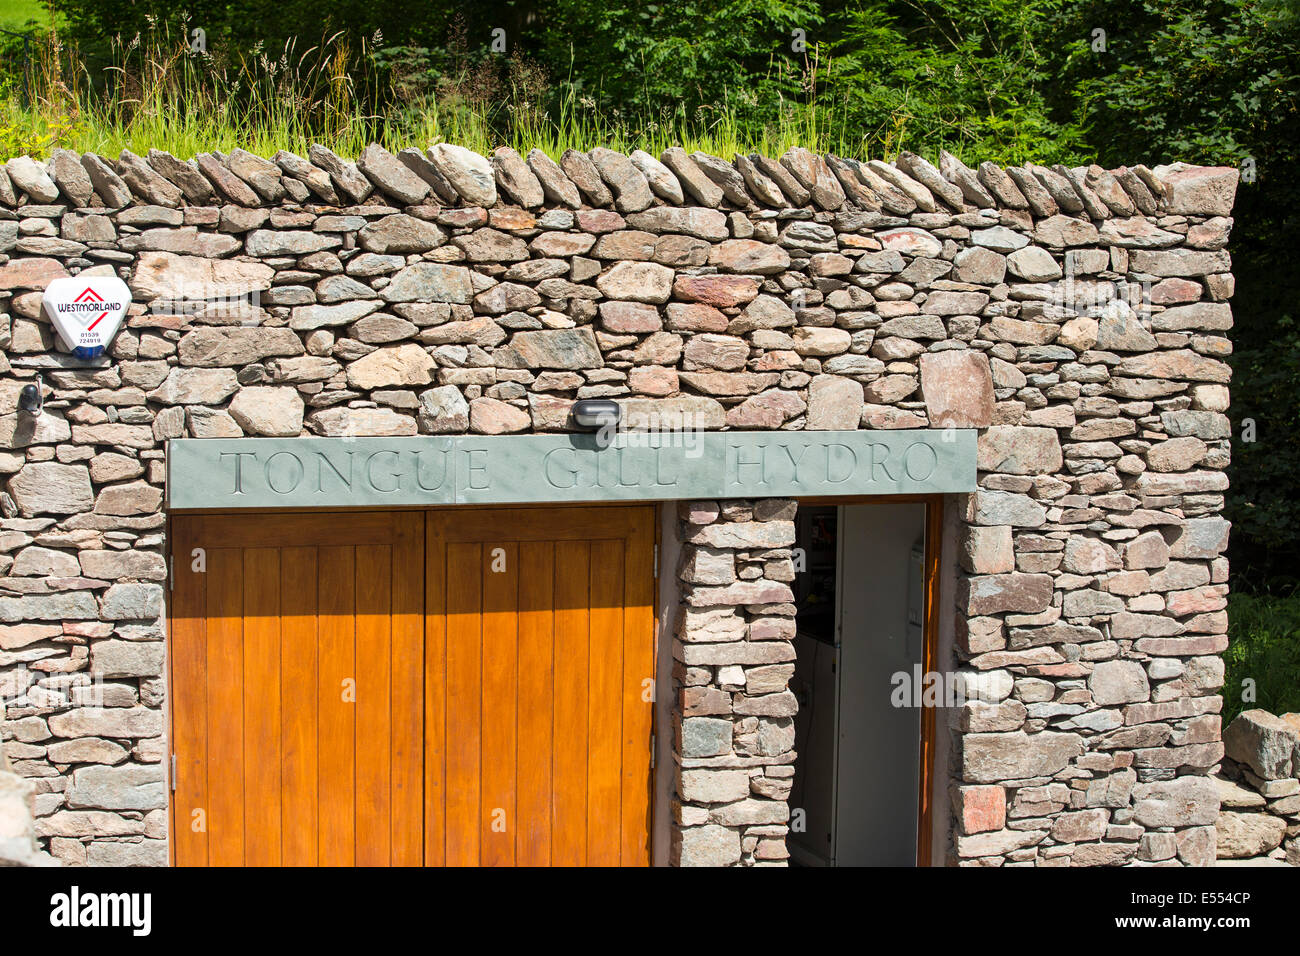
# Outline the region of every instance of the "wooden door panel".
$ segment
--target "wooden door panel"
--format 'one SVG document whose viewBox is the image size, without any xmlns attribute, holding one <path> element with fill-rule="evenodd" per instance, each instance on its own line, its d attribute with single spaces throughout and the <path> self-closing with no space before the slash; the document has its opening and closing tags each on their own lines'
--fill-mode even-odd
<svg viewBox="0 0 1300 956">
<path fill-rule="evenodd" d="M 449 865 L 643 865 L 648 863 L 652 702 L 645 683 L 653 684 L 653 507 L 496 509 L 429 512 L 427 547 L 428 656 L 426 660 L 426 860 L 441 858 Z M 434 648 L 445 637 L 442 659 Z M 431 701 L 443 701 L 440 714 Z"/>
<path fill-rule="evenodd" d="M 174 518 L 175 586 L 170 651 L 179 667 L 173 669 L 172 714 L 178 771 L 172 809 L 176 863 L 184 865 L 417 865 L 422 862 L 423 800 L 423 523 L 410 515 L 358 515 Z"/>
</svg>

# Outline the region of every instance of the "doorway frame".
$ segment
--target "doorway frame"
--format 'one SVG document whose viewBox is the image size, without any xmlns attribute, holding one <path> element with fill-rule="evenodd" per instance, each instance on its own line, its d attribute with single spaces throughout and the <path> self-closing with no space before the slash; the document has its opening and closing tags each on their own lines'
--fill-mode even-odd
<svg viewBox="0 0 1300 956">
<path fill-rule="evenodd" d="M 922 674 L 934 673 L 938 659 L 942 557 L 944 545 L 945 495 L 897 495 L 851 496 L 822 496 L 797 498 L 798 506 L 829 506 L 920 503 L 925 506 L 924 519 L 922 657 Z M 933 867 L 933 830 L 936 740 L 936 708 L 922 706 L 919 748 L 918 803 L 916 843 L 916 867 Z"/>
</svg>

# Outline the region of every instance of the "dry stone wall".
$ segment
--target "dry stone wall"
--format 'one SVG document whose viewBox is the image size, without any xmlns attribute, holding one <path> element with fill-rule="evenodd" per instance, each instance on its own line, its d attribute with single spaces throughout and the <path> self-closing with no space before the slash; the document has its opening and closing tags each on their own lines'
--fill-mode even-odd
<svg viewBox="0 0 1300 956">
<path fill-rule="evenodd" d="M 1209 774 L 1219 762 L 1227 523 L 1220 518 L 1228 459 L 1229 237 L 1236 171 L 1203 167 L 967 167 L 951 156 L 864 163 L 793 149 L 782 158 L 569 151 L 559 160 L 502 149 L 488 159 L 445 143 L 426 150 L 368 148 L 354 164 L 317 145 L 306 155 L 95 156 L 56 151 L 46 163 L 20 156 L 0 168 L 0 475 L 0 679 L 8 757 L 35 788 L 36 834 L 66 863 L 165 863 L 165 444 L 174 437 L 494 434 L 564 430 L 575 398 L 613 397 L 631 426 L 790 429 L 979 428 L 979 491 L 950 502 L 962 518 L 955 658 L 941 665 L 981 675 L 978 698 L 953 710 L 951 837 L 937 857 L 961 864 L 1213 863 L 1218 796 Z M 675 642 L 675 863 L 781 863 L 793 756 L 789 730 L 791 501 L 683 503 L 682 601 Z M 122 276 L 136 300 L 107 357 L 85 364 L 59 351 L 39 305 L 45 284 L 63 274 Z M 17 410 L 18 391 L 40 375 L 46 402 L 38 417 Z"/>
</svg>

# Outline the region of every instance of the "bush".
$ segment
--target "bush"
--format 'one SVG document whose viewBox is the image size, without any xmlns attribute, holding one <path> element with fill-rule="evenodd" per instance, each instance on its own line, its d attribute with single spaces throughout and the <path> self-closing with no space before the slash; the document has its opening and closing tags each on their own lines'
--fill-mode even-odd
<svg viewBox="0 0 1300 956">
<path fill-rule="evenodd" d="M 1276 714 L 1300 711 L 1300 593 L 1287 596 L 1232 594 L 1229 599 L 1229 646 L 1224 655 L 1225 670 L 1223 722 L 1225 726 L 1243 710 L 1261 708 Z M 1246 681 L 1253 682 L 1254 700 L 1241 700 Z"/>
</svg>

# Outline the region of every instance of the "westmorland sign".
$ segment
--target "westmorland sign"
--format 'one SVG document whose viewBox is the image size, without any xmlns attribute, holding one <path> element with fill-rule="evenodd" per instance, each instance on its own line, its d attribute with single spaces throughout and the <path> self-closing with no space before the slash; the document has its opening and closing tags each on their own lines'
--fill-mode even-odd
<svg viewBox="0 0 1300 956">
<path fill-rule="evenodd" d="M 666 433 L 628 434 L 604 448 L 593 434 L 434 437 L 181 439 L 168 442 L 169 504 L 172 509 L 340 507 L 660 500 L 711 498 L 947 493 L 974 491 L 976 476 L 976 433 L 969 430 L 901 430 Z"/>
<path fill-rule="evenodd" d="M 52 280 L 45 290 L 42 301 L 46 312 L 63 342 L 77 358 L 92 359 L 102 354 L 120 327 L 131 302 L 131 294 L 125 282 L 114 276 L 94 276 L 90 277 L 63 277 Z"/>
</svg>

